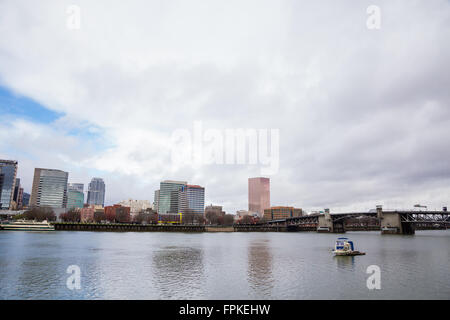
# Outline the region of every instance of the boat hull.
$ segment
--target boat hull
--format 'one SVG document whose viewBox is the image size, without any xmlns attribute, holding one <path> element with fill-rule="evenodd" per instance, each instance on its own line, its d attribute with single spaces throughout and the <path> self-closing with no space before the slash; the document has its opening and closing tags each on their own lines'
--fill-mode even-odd
<svg viewBox="0 0 450 320">
<path fill-rule="evenodd" d="M 355 251 L 337 252 L 336 251 L 334 252 L 336 256 L 350 256 L 365 255 L 365 252 Z"/>
<path fill-rule="evenodd" d="M 55 227 L 53 226 L 39 226 L 19 225 L 1 225 L 1 230 L 8 231 L 55 231 Z"/>
</svg>

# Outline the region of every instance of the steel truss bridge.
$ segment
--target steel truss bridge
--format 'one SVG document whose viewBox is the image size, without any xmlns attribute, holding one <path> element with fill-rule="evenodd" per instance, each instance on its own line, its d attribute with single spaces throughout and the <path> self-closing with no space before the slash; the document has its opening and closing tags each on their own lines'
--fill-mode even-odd
<svg viewBox="0 0 450 320">
<path fill-rule="evenodd" d="M 383 228 L 390 229 L 395 232 L 385 232 L 392 233 L 413 234 L 416 228 L 425 228 L 438 227 L 445 229 L 450 227 L 450 212 L 445 211 L 389 210 L 388 211 L 376 210 L 367 212 L 358 212 L 319 214 L 308 215 L 283 219 L 268 221 L 262 224 L 264 226 L 281 227 L 285 227 L 289 230 L 295 231 L 329 230 L 329 232 L 345 232 L 345 222 L 350 219 L 355 218 L 359 218 L 370 217 L 375 218 L 383 233 Z"/>
</svg>

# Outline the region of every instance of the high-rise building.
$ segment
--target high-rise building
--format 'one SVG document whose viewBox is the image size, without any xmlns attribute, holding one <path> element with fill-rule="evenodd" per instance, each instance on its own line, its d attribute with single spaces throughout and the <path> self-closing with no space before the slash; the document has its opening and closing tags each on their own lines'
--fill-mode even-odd
<svg viewBox="0 0 450 320">
<path fill-rule="evenodd" d="M 16 206 L 16 209 L 22 209 L 23 207 L 23 188 L 21 187 L 20 180 L 19 178 L 16 178 L 16 182 L 15 184 L 13 200 Z"/>
<path fill-rule="evenodd" d="M 93 178 L 89 184 L 88 190 L 87 203 L 89 205 L 100 205 L 104 206 L 105 198 L 105 184 L 102 178 Z"/>
<path fill-rule="evenodd" d="M 84 185 L 79 183 L 70 183 L 69 185 L 68 183 L 68 188 L 67 195 L 68 193 L 67 208 L 70 209 L 79 208 L 83 208 L 84 206 Z"/>
<path fill-rule="evenodd" d="M 23 194 L 23 198 L 22 203 L 23 203 L 23 207 L 28 207 L 29 205 L 31 195 L 28 193 L 24 192 Z"/>
<path fill-rule="evenodd" d="M 205 192 L 205 188 L 197 185 L 189 185 L 184 181 L 173 181 L 167 180 L 160 183 L 160 190 L 155 191 L 155 201 L 158 205 L 158 214 L 165 214 L 169 213 L 176 214 L 180 213 L 201 214 L 203 215 L 204 211 Z"/>
<path fill-rule="evenodd" d="M 188 212 L 189 213 L 200 214 L 204 215 L 205 203 L 205 188 L 197 185 L 186 185 L 185 190 L 187 197 L 187 201 L 182 207 L 180 211 L 184 213 Z"/>
<path fill-rule="evenodd" d="M 158 214 L 159 212 L 159 204 L 160 190 L 156 190 L 154 196 L 153 208 Z"/>
<path fill-rule="evenodd" d="M 82 183 L 69 183 L 68 186 L 70 189 L 80 191 L 78 192 L 84 193 L 84 184 Z"/>
<path fill-rule="evenodd" d="M 248 197 L 249 211 L 257 213 L 261 217 L 263 216 L 264 210 L 270 208 L 270 178 L 257 177 L 255 178 L 248 178 Z"/>
<path fill-rule="evenodd" d="M 7 210 L 12 209 L 14 194 L 14 190 L 16 183 L 16 178 L 17 172 L 18 162 L 13 160 L 0 160 L 0 210 Z"/>
<path fill-rule="evenodd" d="M 179 193 L 181 189 L 187 185 L 187 182 L 183 181 L 175 181 L 167 180 L 161 182 L 160 185 L 158 207 L 158 214 L 179 213 Z"/>
<path fill-rule="evenodd" d="M 35 168 L 30 203 L 30 207 L 41 207 L 46 206 L 54 208 L 67 208 L 67 187 L 68 173 L 60 170 L 52 169 Z"/>
</svg>

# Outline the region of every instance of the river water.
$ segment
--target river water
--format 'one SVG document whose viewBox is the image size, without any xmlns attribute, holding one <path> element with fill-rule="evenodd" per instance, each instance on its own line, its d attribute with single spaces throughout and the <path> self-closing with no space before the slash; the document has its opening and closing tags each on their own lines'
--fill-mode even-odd
<svg viewBox="0 0 450 320">
<path fill-rule="evenodd" d="M 378 232 L 349 232 L 344 235 L 355 241 L 356 249 L 367 252 L 365 256 L 347 257 L 334 257 L 331 252 L 335 239 L 340 235 L 309 232 L 289 233 L 132 233 L 55 231 L 46 233 L 11 231 L 0 231 L 0 299 L 450 299 L 450 231 L 418 231 L 413 236 L 382 235 Z M 365 272 L 372 264 L 380 267 L 380 289 L 369 290 L 366 283 L 371 274 Z M 70 290 L 66 283 L 71 274 L 66 272 L 70 265 L 78 265 L 80 272 L 80 289 Z"/>
</svg>

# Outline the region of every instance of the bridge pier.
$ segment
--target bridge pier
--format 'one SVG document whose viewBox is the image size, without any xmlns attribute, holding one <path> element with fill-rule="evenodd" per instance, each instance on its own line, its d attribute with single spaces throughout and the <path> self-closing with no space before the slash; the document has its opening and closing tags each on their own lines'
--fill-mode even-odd
<svg viewBox="0 0 450 320">
<path fill-rule="evenodd" d="M 413 225 L 409 223 L 401 223 L 401 217 L 400 213 L 396 212 L 383 212 L 381 206 L 377 206 L 377 215 L 380 220 L 381 234 L 415 234 L 415 229 Z"/>
<path fill-rule="evenodd" d="M 317 232 L 340 233 L 345 233 L 344 220 L 337 222 L 333 221 L 332 217 L 331 217 L 329 209 L 325 209 L 325 213 L 323 216 L 319 216 L 318 219 L 318 225 Z"/>
</svg>

